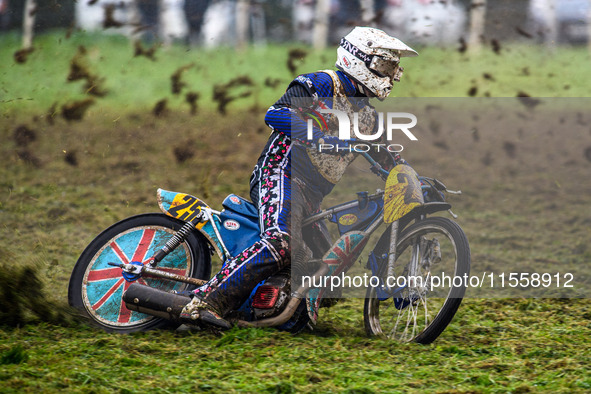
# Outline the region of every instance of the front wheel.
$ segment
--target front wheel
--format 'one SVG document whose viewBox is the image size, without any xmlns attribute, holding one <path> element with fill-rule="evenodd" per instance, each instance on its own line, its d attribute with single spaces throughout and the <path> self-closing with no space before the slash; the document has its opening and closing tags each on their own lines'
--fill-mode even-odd
<svg viewBox="0 0 591 394">
<path fill-rule="evenodd" d="M 68 297 L 70 305 L 89 318 L 91 322 L 109 332 L 128 333 L 163 327 L 170 323 L 165 320 L 127 309 L 122 299 L 123 294 L 132 282 L 123 277 L 121 268 L 111 266 L 109 263 L 144 263 L 154 255 L 182 226 L 182 222 L 162 214 L 144 214 L 120 221 L 103 232 L 90 243 L 78 259 L 70 279 Z M 208 279 L 211 269 L 211 263 L 207 241 L 198 232 L 192 232 L 178 247 L 158 264 L 158 269 L 172 273 L 202 279 Z M 165 291 L 176 290 L 180 291 L 188 289 L 188 284 L 158 278 L 141 277 L 136 281 L 141 284 L 157 288 Z"/>
<path fill-rule="evenodd" d="M 460 226 L 451 220 L 441 217 L 431 217 L 412 224 L 401 232 L 398 237 L 394 276 L 386 277 L 390 238 L 390 230 L 383 234 L 373 252 L 379 267 L 379 276 L 385 286 L 368 287 L 364 308 L 364 316 L 365 328 L 368 335 L 382 336 L 402 342 L 413 341 L 424 344 L 431 343 L 443 332 L 454 316 L 463 298 L 466 287 L 465 279 L 470 272 L 470 250 L 467 238 Z"/>
</svg>

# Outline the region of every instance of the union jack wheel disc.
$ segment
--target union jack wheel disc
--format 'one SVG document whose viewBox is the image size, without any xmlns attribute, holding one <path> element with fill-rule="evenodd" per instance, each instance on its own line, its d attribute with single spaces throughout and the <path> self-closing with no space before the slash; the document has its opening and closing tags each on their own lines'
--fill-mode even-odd
<svg viewBox="0 0 591 394">
<path fill-rule="evenodd" d="M 173 236 L 173 231 L 169 228 L 153 225 L 132 228 L 113 237 L 96 253 L 88 265 L 83 277 L 82 298 L 84 306 L 92 318 L 105 325 L 115 328 L 124 328 L 144 325 L 156 318 L 152 316 L 127 309 L 122 300 L 123 294 L 132 282 L 125 281 L 120 268 L 111 266 L 107 263 L 124 263 L 139 262 L 144 264 Z M 183 243 L 158 264 L 158 269 L 183 276 L 190 276 L 193 264 L 191 251 L 187 243 Z M 136 281 L 141 284 L 167 291 L 172 290 L 182 290 L 186 285 L 176 282 L 150 277 L 141 277 Z"/>
</svg>

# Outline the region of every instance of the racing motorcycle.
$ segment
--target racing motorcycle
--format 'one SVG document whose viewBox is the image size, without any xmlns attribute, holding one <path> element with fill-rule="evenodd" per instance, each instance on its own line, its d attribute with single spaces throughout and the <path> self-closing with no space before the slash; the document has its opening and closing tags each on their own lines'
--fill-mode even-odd
<svg viewBox="0 0 591 394">
<path fill-rule="evenodd" d="M 462 193 L 449 190 L 437 179 L 421 177 L 407 164 L 398 164 L 388 171 L 367 153 L 362 153 L 375 173 L 385 181 L 385 189 L 373 193 L 359 192 L 356 199 L 323 210 L 304 220 L 303 227 L 306 243 L 312 252 L 308 262 L 315 272 L 308 281 L 292 281 L 292 269 L 283 270 L 257 285 L 246 302 L 226 318 L 238 326 L 271 327 L 297 332 L 317 321 L 319 309 L 334 300 L 327 286 L 318 285 L 338 276 L 343 277 L 360 257 L 372 234 L 386 226 L 363 264 L 370 273 L 364 301 L 364 321 L 366 333 L 403 342 L 431 343 L 443 332 L 457 311 L 465 292 L 465 283 L 452 279 L 468 276 L 470 268 L 470 248 L 465 234 L 456 222 L 439 214 L 448 211 L 455 218 L 449 203 L 445 201 L 445 193 Z M 233 194 L 224 199 L 221 211 L 214 210 L 200 199 L 188 194 L 158 189 L 158 204 L 162 212 L 138 215 L 120 221 L 99 234 L 84 250 L 73 269 L 69 285 L 69 303 L 96 325 L 110 332 L 128 333 L 186 323 L 179 318 L 183 307 L 192 300 L 186 293 L 206 282 L 212 271 L 212 256 L 217 253 L 223 265 L 259 239 L 258 210 L 250 201 Z M 324 230 L 327 223 L 335 225 L 339 238 L 332 243 Z"/>
</svg>

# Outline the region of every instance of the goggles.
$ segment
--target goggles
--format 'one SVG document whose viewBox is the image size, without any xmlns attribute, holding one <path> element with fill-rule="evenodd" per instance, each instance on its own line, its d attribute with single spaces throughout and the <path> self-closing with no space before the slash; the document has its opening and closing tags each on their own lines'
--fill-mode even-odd
<svg viewBox="0 0 591 394">
<path fill-rule="evenodd" d="M 399 82 L 401 77 L 403 73 L 403 67 L 401 67 L 397 58 L 386 59 L 386 58 L 379 56 L 373 56 L 373 57 L 368 67 L 370 70 L 380 77 L 387 77 L 395 81 Z"/>
</svg>

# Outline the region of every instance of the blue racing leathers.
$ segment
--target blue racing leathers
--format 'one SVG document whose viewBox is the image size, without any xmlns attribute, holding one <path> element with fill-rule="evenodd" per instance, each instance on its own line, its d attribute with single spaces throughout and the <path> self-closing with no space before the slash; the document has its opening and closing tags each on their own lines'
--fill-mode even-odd
<svg viewBox="0 0 591 394">
<path fill-rule="evenodd" d="M 328 71 L 302 75 L 293 80 L 285 93 L 266 113 L 265 121 L 271 129 L 270 137 L 257 162 L 250 180 L 251 199 L 258 207 L 261 240 L 228 261 L 212 279 L 195 291 L 196 295 L 222 316 L 239 307 L 248 297 L 257 284 L 291 264 L 290 233 L 297 238 L 300 234 L 292 234 L 291 228 L 299 229 L 302 218 L 317 210 L 323 197 L 331 191 L 336 179 L 328 176 L 310 154 L 315 143 L 325 135 L 321 129 L 315 126 L 312 131 L 312 139 L 308 139 L 307 120 L 302 114 L 318 105 L 321 98 L 331 98 L 337 96 L 355 97 L 357 93 L 353 82 L 341 71 Z M 292 202 L 292 189 L 299 198 Z"/>
</svg>

